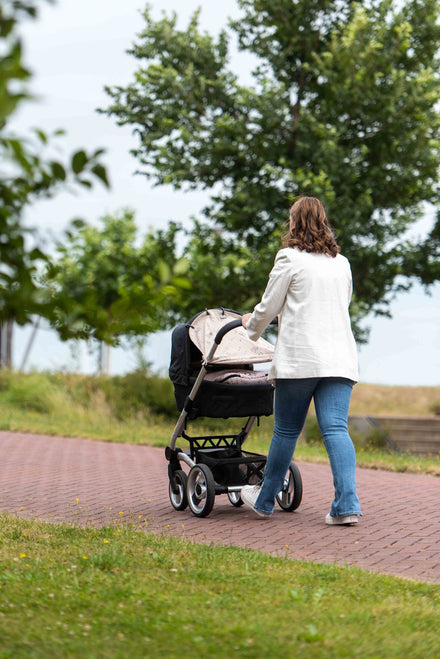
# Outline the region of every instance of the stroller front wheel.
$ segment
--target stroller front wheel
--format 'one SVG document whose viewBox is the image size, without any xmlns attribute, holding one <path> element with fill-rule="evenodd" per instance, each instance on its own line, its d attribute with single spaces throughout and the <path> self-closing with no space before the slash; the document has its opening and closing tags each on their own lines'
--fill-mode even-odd
<svg viewBox="0 0 440 659">
<path fill-rule="evenodd" d="M 187 498 L 189 506 L 193 514 L 198 517 L 206 517 L 211 511 L 213 507 L 215 498 L 215 482 L 211 470 L 204 464 L 198 464 L 192 467 L 188 475 L 187 488 Z"/>
<path fill-rule="evenodd" d="M 300 504 L 302 499 L 302 480 L 300 471 L 296 464 L 292 461 L 286 474 L 282 490 L 277 494 L 276 498 L 277 502 L 282 509 L 288 512 L 296 510 Z"/>
<path fill-rule="evenodd" d="M 173 475 L 173 481 L 169 481 L 169 496 L 171 503 L 175 510 L 181 511 L 187 507 L 188 503 L 186 491 L 187 491 L 187 474 L 182 470 L 176 470 Z"/>
<path fill-rule="evenodd" d="M 241 507 L 244 503 L 241 498 L 240 493 L 241 492 L 239 492 L 232 491 L 227 493 L 228 498 L 231 504 L 235 507 Z"/>
</svg>

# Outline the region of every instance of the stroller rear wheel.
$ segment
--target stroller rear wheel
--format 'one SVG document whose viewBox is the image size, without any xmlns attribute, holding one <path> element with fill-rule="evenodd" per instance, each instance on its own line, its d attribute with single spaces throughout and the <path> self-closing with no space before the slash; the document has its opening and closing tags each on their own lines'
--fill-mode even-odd
<svg viewBox="0 0 440 659">
<path fill-rule="evenodd" d="M 207 465 L 203 464 L 198 464 L 192 467 L 188 475 L 187 488 L 187 498 L 189 506 L 193 514 L 198 517 L 206 517 L 211 511 L 213 507 L 215 498 L 215 482 L 211 471 Z"/>
<path fill-rule="evenodd" d="M 187 507 L 188 503 L 186 491 L 187 491 L 187 480 L 188 478 L 186 474 L 183 470 L 176 470 L 173 475 L 173 480 L 169 482 L 169 496 L 171 503 L 175 510 L 181 511 Z"/>
<path fill-rule="evenodd" d="M 287 472 L 282 489 L 277 496 L 276 499 L 280 507 L 284 510 L 290 512 L 296 510 L 300 504 L 302 499 L 302 478 L 299 469 L 296 464 L 292 461 Z"/>
</svg>

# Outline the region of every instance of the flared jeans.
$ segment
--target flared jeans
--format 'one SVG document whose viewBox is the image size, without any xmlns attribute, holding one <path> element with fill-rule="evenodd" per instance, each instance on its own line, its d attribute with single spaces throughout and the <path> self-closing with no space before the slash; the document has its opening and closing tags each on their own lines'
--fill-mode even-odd
<svg viewBox="0 0 440 659">
<path fill-rule="evenodd" d="M 269 514 L 273 511 L 276 496 L 280 491 L 296 447 L 297 440 L 303 428 L 312 397 L 314 401 L 317 419 L 329 458 L 333 477 L 335 495 L 330 510 L 331 516 L 362 515 L 356 489 L 355 475 L 356 459 L 355 450 L 347 428 L 349 406 L 353 384 L 350 379 L 334 377 L 276 380 L 274 411 L 274 430 L 266 465 L 262 487 L 255 504 L 256 509 Z"/>
</svg>

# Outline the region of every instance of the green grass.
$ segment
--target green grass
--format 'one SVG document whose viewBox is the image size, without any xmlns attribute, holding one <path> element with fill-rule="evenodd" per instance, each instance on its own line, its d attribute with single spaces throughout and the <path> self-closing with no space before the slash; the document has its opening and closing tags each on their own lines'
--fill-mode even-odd
<svg viewBox="0 0 440 659">
<path fill-rule="evenodd" d="M 27 521 L 1 514 L 0 581 L 0 655 L 1 659 L 66 658 L 187 657 L 256 658 L 389 657 L 439 657 L 438 628 L 440 624 L 440 587 L 366 572 L 359 569 L 303 562 L 232 547 L 216 547 L 192 544 L 180 539 L 156 536 L 140 532 L 144 520 L 133 520 L 132 525 L 99 529 L 85 529 Z"/>
</svg>

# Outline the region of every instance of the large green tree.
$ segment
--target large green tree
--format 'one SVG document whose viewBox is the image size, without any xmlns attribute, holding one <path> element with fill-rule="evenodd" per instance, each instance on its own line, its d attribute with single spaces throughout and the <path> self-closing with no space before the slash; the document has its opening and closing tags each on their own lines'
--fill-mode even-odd
<svg viewBox="0 0 440 659">
<path fill-rule="evenodd" d="M 144 13 L 145 24 L 130 52 L 140 62 L 132 83 L 125 87 L 108 87 L 112 102 L 106 112 L 123 125 L 132 125 L 139 140 L 135 152 L 144 174 L 158 184 L 171 184 L 176 188 L 211 190 L 211 203 L 202 213 L 209 222 L 196 225 L 188 247 L 188 254 L 205 255 L 205 268 L 198 268 L 200 286 L 194 290 L 193 302 L 201 303 L 200 290 L 205 291 L 204 306 L 218 299 L 218 286 L 241 272 L 242 280 L 227 289 L 223 303 L 243 307 L 260 296 L 287 218 L 289 205 L 299 193 L 322 197 L 344 253 L 351 260 L 355 286 L 352 314 L 356 323 L 370 312 L 387 313 L 390 301 L 397 290 L 409 287 L 412 275 L 428 285 L 440 278 L 440 227 L 438 220 L 427 239 L 409 241 L 407 232 L 423 213 L 426 203 L 437 204 L 439 194 L 440 118 L 438 111 L 440 84 L 438 51 L 440 43 L 439 6 L 438 0 L 370 0 L 361 3 L 348 0 L 237 0 L 242 15 L 216 37 L 200 32 L 198 11 L 185 29 L 178 29 L 176 15 L 154 20 L 148 7 Z M 230 68 L 230 30 L 237 36 L 240 48 L 255 55 L 254 84 L 245 86 Z"/>
</svg>

